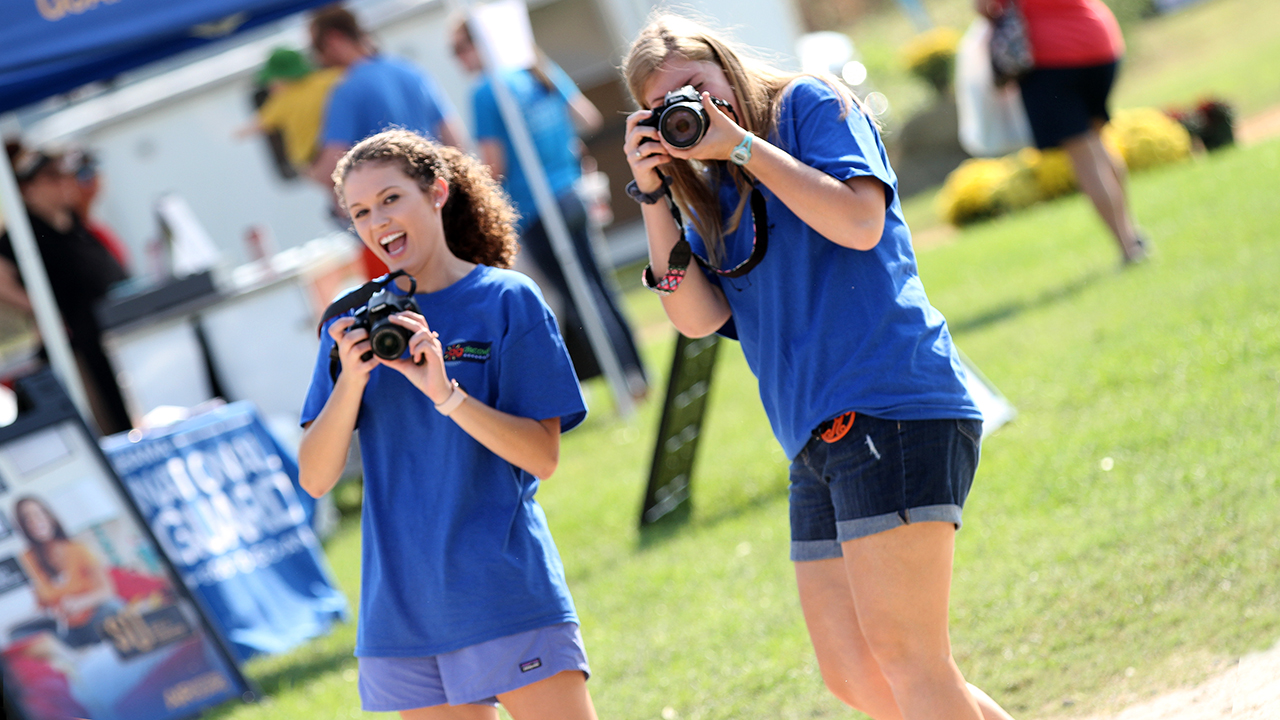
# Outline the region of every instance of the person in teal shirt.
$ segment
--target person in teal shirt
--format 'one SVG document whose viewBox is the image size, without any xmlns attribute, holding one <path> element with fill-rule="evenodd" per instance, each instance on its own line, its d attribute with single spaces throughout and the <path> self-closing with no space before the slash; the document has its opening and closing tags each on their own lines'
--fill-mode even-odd
<svg viewBox="0 0 1280 720">
<path fill-rule="evenodd" d="M 576 131 L 593 132 L 602 126 L 602 116 L 562 69 L 538 51 L 539 62 L 532 68 L 500 72 L 499 76 L 521 109 L 547 179 L 569 231 L 575 252 L 612 345 L 615 350 L 633 396 L 642 397 L 647 390 L 647 380 L 629 324 L 612 289 L 601 272 L 590 240 L 587 211 L 574 186 L 581 176 L 582 145 Z M 601 368 L 584 330 L 581 311 L 575 302 L 536 205 L 530 181 L 520 163 L 499 109 L 490 78 L 482 75 L 473 89 L 474 124 L 481 159 L 502 182 L 519 214 L 520 247 L 528 251 L 539 273 L 564 302 L 562 329 L 580 379 L 599 376 Z M 462 21 L 453 29 L 452 48 L 460 64 L 470 73 L 481 74 L 484 67 L 467 25 Z"/>
</svg>

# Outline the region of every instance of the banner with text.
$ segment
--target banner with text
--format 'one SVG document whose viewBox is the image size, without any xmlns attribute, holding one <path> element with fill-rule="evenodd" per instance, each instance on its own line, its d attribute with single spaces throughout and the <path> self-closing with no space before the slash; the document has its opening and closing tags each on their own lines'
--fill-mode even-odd
<svg viewBox="0 0 1280 720">
<path fill-rule="evenodd" d="M 321 547 L 309 524 L 309 511 L 315 502 L 297 486 L 297 464 L 271 435 L 250 403 L 233 403 L 163 429 L 104 438 L 102 446 L 164 550 L 190 589 L 204 600 L 214 623 L 242 660 L 258 652 L 277 653 L 328 631 L 332 623 L 345 617 L 348 605 L 332 580 Z"/>
<path fill-rule="evenodd" d="M 0 668 L 5 678 L 4 692 L 25 720 L 92 718 L 96 720 L 174 720 L 191 717 L 222 701 L 252 697 L 251 688 L 154 541 L 75 410 L 48 370 L 18 383 L 29 406 L 12 425 L 0 428 Z"/>
</svg>

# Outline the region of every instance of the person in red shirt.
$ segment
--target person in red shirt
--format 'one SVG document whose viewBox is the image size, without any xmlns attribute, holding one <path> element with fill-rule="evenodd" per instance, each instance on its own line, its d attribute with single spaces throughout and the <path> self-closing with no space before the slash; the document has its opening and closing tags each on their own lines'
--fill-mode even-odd
<svg viewBox="0 0 1280 720">
<path fill-rule="evenodd" d="M 976 12 L 993 20 L 1014 8 L 1023 14 L 1034 67 L 1018 81 L 1036 145 L 1041 149 L 1061 147 L 1066 151 L 1082 191 L 1089 197 L 1118 244 L 1125 264 L 1143 261 L 1151 249 L 1149 242 L 1137 229 L 1124 191 L 1125 169 L 1103 146 L 1100 130 L 1111 119 L 1106 105 L 1125 47 L 1118 23 L 1102 0 L 975 0 Z"/>
</svg>

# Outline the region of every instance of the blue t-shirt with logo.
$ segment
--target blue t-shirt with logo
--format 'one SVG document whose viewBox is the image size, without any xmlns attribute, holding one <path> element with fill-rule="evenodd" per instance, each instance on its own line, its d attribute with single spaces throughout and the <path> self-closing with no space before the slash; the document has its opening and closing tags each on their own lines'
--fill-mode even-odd
<svg viewBox="0 0 1280 720">
<path fill-rule="evenodd" d="M 353 64 L 332 91 L 327 104 L 319 143 L 352 146 L 367 137 L 393 127 L 401 127 L 433 139 L 441 121 L 454 113 L 452 107 L 431 78 L 410 63 L 383 55 L 375 55 Z"/>
<path fill-rule="evenodd" d="M 521 110 L 553 193 L 559 195 L 570 189 L 581 175 L 580 159 L 576 151 L 577 139 L 569 112 L 569 99 L 579 92 L 571 79 L 556 65 L 549 63 L 549 77 L 555 86 L 549 89 L 528 70 L 505 71 L 500 76 Z M 502 117 L 489 78 L 484 78 L 473 91 L 473 106 L 477 140 L 500 140 L 505 154 L 506 167 L 503 185 L 521 215 L 520 229 L 527 228 L 538 215 L 534 198 Z"/>
<path fill-rule="evenodd" d="M 356 656 L 433 656 L 503 636 L 578 619 L 543 511 L 534 498 L 540 480 L 495 455 L 435 409 L 433 403 L 398 371 L 381 365 L 370 373 L 357 420 L 364 471 L 362 578 Z M 443 345 L 447 372 L 474 398 L 505 413 L 535 419 L 560 417 L 562 432 L 577 426 L 586 415 L 585 403 L 554 318 L 536 286 L 523 274 L 480 265 L 458 282 L 438 292 L 415 295 L 423 315 Z M 317 417 L 333 389 L 328 354 L 333 343 L 325 329 L 301 418 L 304 425 Z"/>
<path fill-rule="evenodd" d="M 706 273 L 723 290 L 733 316 L 720 333 L 740 340 L 745 357 L 759 381 L 760 394 L 774 432 L 789 458 L 795 458 L 821 422 L 851 410 L 882 418 L 900 420 L 959 418 L 981 419 L 980 412 L 960 379 L 962 370 L 943 316 L 928 303 L 897 194 L 896 179 L 875 125 L 854 105 L 846 112 L 835 90 L 817 78 L 803 76 L 788 87 L 780 108 L 777 129 L 768 140 L 803 162 L 843 181 L 860 176 L 877 177 L 885 186 L 887 204 L 884 232 L 875 248 L 863 252 L 836 245 L 804 223 L 763 185 L 758 186 L 765 199 L 769 231 L 767 252 L 762 262 L 744 276 L 729 279 Z M 750 203 L 737 230 L 725 237 L 725 256 L 720 267 L 733 268 L 750 256 L 754 239 Z M 738 204 L 739 194 L 728 179 L 720 188 L 720 202 L 726 218 Z M 695 252 L 707 258 L 704 242 L 690 224 L 685 233 Z"/>
</svg>

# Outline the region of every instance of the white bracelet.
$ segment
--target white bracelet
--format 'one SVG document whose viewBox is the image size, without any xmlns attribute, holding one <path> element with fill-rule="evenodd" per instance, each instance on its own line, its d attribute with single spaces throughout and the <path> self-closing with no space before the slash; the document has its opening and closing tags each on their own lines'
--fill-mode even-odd
<svg viewBox="0 0 1280 720">
<path fill-rule="evenodd" d="M 462 403 L 468 396 L 466 392 L 461 388 L 456 379 L 451 380 L 452 391 L 449 397 L 443 402 L 435 405 L 435 409 L 443 415 L 447 417 L 451 415 Z"/>
</svg>

